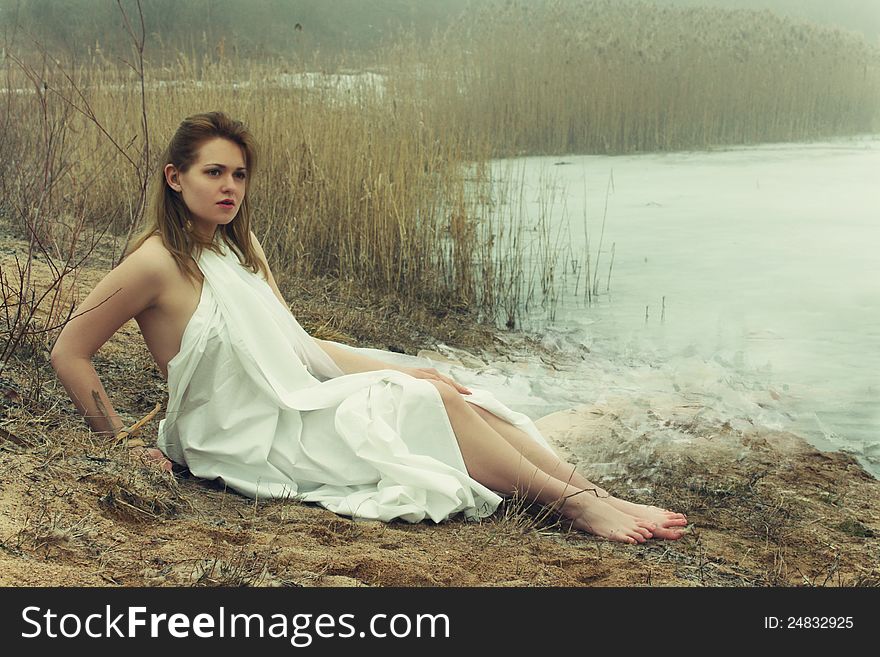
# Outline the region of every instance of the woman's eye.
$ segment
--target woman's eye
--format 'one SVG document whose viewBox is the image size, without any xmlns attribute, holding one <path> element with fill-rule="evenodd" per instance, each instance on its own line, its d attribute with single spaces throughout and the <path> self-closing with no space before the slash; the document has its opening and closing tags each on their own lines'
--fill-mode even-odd
<svg viewBox="0 0 880 657">
<path fill-rule="evenodd" d="M 209 176 L 210 175 L 219 174 L 220 172 L 219 170 L 215 169 L 214 170 L 210 170 L 207 172 Z"/>
<path fill-rule="evenodd" d="M 246 174 L 243 172 L 238 172 L 235 176 L 241 180 L 245 180 L 246 178 Z"/>
</svg>

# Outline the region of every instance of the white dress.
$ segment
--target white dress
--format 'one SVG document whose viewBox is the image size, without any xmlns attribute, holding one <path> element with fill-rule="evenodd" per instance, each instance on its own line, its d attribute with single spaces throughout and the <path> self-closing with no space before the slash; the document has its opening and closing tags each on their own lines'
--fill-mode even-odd
<svg viewBox="0 0 880 657">
<path fill-rule="evenodd" d="M 437 523 L 460 511 L 472 520 L 492 514 L 502 498 L 469 476 L 438 390 L 429 382 L 391 369 L 345 375 L 299 324 L 261 276 L 242 266 L 233 250 L 222 243 L 223 256 L 204 249 L 197 263 L 205 276 L 200 301 L 183 334 L 180 351 L 168 364 L 169 401 L 166 416 L 159 424 L 158 445 L 169 458 L 188 467 L 193 475 L 207 479 L 220 478 L 228 487 L 250 497 L 290 497 L 319 504 L 336 513 L 364 519 L 420 521 L 428 517 Z M 543 445 L 548 445 L 528 416 L 508 409 L 489 392 L 472 388 L 466 399 L 521 428 Z"/>
</svg>

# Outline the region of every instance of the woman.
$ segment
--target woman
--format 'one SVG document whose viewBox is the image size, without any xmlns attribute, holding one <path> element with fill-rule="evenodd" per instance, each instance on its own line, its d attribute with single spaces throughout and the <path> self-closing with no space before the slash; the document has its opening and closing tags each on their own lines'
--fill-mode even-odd
<svg viewBox="0 0 880 657">
<path fill-rule="evenodd" d="M 345 515 L 385 520 L 440 521 L 458 512 L 477 519 L 493 513 L 503 496 L 518 492 L 530 500 L 552 505 L 577 528 L 613 540 L 637 544 L 651 538 L 677 539 L 687 522 L 682 514 L 625 502 L 594 485 L 557 457 L 528 417 L 507 408 L 486 391 L 468 389 L 431 368 L 404 368 L 369 357 L 363 350 L 309 337 L 289 312 L 251 227 L 246 191 L 255 168 L 254 140 L 244 125 L 216 112 L 191 116 L 181 123 L 166 151 L 156 184 L 153 215 L 121 264 L 109 273 L 83 301 L 76 317 L 65 326 L 52 352 L 52 364 L 74 403 L 96 432 L 117 437 L 124 428 L 90 362 L 93 355 L 125 322 L 134 317 L 159 368 L 168 381 L 169 405 L 159 428 L 159 450 L 142 450 L 142 456 L 170 471 L 169 456 L 201 478 L 221 478 L 228 486 L 250 497 L 297 497 Z"/>
</svg>

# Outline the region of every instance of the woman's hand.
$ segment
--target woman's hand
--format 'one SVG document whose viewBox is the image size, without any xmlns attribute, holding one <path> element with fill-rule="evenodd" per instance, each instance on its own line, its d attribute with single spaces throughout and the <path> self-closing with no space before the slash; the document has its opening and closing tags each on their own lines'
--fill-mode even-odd
<svg viewBox="0 0 880 657">
<path fill-rule="evenodd" d="M 139 458 L 142 463 L 150 467 L 154 467 L 167 472 L 172 472 L 172 462 L 159 449 L 147 447 L 143 440 L 137 437 L 142 427 L 152 419 L 162 407 L 157 403 L 153 410 L 140 420 L 129 427 L 124 427 L 117 431 L 115 438 L 116 444 L 123 444 L 128 447 L 130 456 Z"/>
<path fill-rule="evenodd" d="M 167 472 L 172 472 L 172 463 L 159 449 L 137 446 L 130 449 L 130 455 L 135 458 L 139 458 L 141 462 L 150 467 L 154 467 Z"/>
<path fill-rule="evenodd" d="M 462 385 L 456 382 L 451 378 L 440 373 L 434 368 L 400 368 L 400 371 L 420 379 L 432 379 L 442 381 L 450 385 L 460 393 L 468 395 L 473 393 Z"/>
</svg>

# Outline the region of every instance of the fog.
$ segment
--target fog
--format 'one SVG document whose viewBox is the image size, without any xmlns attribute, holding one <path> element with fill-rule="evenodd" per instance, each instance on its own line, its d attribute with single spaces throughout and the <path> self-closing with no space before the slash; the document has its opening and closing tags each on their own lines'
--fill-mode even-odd
<svg viewBox="0 0 880 657">
<path fill-rule="evenodd" d="M 880 2 L 876 0 L 836 0 L 832 2 L 827 0 L 655 0 L 655 5 L 668 4 L 680 6 L 705 6 L 729 9 L 770 10 L 795 19 L 806 20 L 825 25 L 830 25 L 861 33 L 870 41 L 876 43 L 880 37 Z"/>
<path fill-rule="evenodd" d="M 444 28 L 463 13 L 497 5 L 519 3 L 533 8 L 548 0 L 375 0 L 250 0 L 244 3 L 227 0 L 194 0 L 184 3 L 173 0 L 149 0 L 142 3 L 153 55 L 166 51 L 202 52 L 223 39 L 241 55 L 262 56 L 325 53 L 369 50 L 394 39 L 405 29 L 422 38 Z M 31 35 L 46 46 L 73 52 L 99 44 L 104 50 L 125 48 L 127 43 L 117 3 L 106 0 L 0 0 L 0 30 L 5 49 L 28 42 Z M 880 43 L 880 2 L 874 0 L 654 0 L 659 5 L 720 7 L 726 9 L 769 9 L 796 19 L 836 26 L 863 34 L 871 43 Z M 122 4 L 134 18 L 137 10 L 135 0 L 122 0 Z M 574 3 L 581 0 L 561 0 Z"/>
</svg>

